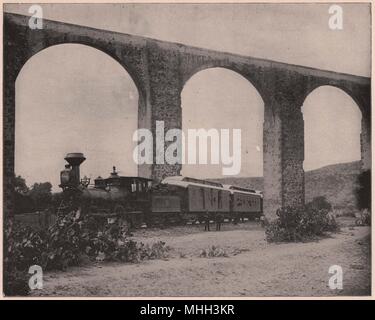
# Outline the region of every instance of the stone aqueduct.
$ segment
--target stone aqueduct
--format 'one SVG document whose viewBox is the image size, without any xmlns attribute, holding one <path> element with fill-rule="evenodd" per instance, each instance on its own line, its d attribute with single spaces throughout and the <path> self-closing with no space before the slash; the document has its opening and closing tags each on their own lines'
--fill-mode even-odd
<svg viewBox="0 0 375 320">
<path fill-rule="evenodd" d="M 371 168 L 371 84 L 369 78 L 321 70 L 188 46 L 141 37 L 48 20 L 43 20 L 43 30 L 31 30 L 28 26 L 29 17 L 7 13 L 4 16 L 4 94 L 3 98 L 4 108 L 3 140 L 4 144 L 4 214 L 11 213 L 13 205 L 12 196 L 12 179 L 14 171 L 15 123 L 15 84 L 17 76 L 25 63 L 34 55 L 44 49 L 58 44 L 75 43 L 93 47 L 107 54 L 119 62 L 131 76 L 139 90 L 138 127 L 149 128 L 155 133 L 155 120 L 165 121 L 165 129 L 181 128 L 181 92 L 188 79 L 200 70 L 216 67 L 226 68 L 236 72 L 245 77 L 259 91 L 264 103 L 264 210 L 266 215 L 272 217 L 279 206 L 301 206 L 304 202 L 304 124 L 301 108 L 306 97 L 317 87 L 328 85 L 341 89 L 354 99 L 362 113 L 361 152 L 363 169 Z M 164 176 L 180 174 L 181 165 L 164 165 L 139 166 L 139 175 L 159 179 Z"/>
</svg>

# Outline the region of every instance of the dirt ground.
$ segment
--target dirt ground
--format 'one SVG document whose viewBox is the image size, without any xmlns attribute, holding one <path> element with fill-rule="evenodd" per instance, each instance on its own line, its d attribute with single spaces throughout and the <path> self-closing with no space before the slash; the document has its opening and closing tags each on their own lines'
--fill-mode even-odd
<svg viewBox="0 0 375 320">
<path fill-rule="evenodd" d="M 347 220 L 340 232 L 315 242 L 272 244 L 266 243 L 264 231 L 255 221 L 237 225 L 224 224 L 220 232 L 215 231 L 203 232 L 204 226 L 189 226 L 160 229 L 137 230 L 132 237 L 136 240 L 152 243 L 162 239 L 170 248 L 166 259 L 145 261 L 137 264 L 113 263 L 91 264 L 87 266 L 71 268 L 64 272 L 49 272 L 44 275 L 44 289 L 32 292 L 33 296 L 164 296 L 172 297 L 181 296 L 232 296 L 236 297 L 271 296 L 336 296 L 370 295 L 370 227 L 348 227 Z M 327 271 L 331 265 L 340 265 L 343 270 L 343 290 L 331 290 L 328 285 L 330 275 Z M 202 257 L 202 252 L 213 246 L 218 247 L 219 257 Z"/>
</svg>

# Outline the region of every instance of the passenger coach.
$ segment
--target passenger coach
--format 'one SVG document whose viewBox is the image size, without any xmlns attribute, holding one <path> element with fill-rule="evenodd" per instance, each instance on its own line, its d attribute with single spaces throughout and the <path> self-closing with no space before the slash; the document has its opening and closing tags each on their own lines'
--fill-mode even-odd
<svg viewBox="0 0 375 320">
<path fill-rule="evenodd" d="M 180 220 L 196 220 L 200 221 L 205 220 L 205 215 L 209 215 L 213 219 L 219 215 L 224 219 L 253 219 L 262 215 L 263 203 L 263 198 L 261 192 L 249 189 L 237 187 L 232 185 L 224 185 L 218 182 L 204 180 L 180 176 L 172 176 L 164 179 L 152 195 L 152 214 L 160 213 L 170 217 L 173 215 Z"/>
</svg>

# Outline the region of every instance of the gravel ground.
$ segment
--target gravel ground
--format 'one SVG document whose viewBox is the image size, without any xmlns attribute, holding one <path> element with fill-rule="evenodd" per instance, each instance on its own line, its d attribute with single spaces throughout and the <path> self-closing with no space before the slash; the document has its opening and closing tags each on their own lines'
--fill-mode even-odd
<svg viewBox="0 0 375 320">
<path fill-rule="evenodd" d="M 138 264 L 110 263 L 91 264 L 83 267 L 70 268 L 65 272 L 49 272 L 44 275 L 44 289 L 32 292 L 33 296 L 164 296 L 172 297 L 181 296 L 231 296 L 235 297 L 274 296 L 337 296 L 370 295 L 370 227 L 343 227 L 341 232 L 315 242 L 299 243 L 270 244 L 266 242 L 264 232 L 257 223 L 248 223 L 236 225 L 224 224 L 221 232 L 202 232 L 203 226 L 190 226 L 159 229 L 137 230 L 133 236 L 135 240 L 151 243 L 162 240 L 170 247 L 167 259 L 147 261 Z M 328 270 L 331 265 L 340 265 L 343 269 L 343 290 L 331 290 L 328 286 L 329 275 Z M 210 258 L 202 256 L 202 252 L 208 251 L 214 245 L 221 256 Z"/>
</svg>

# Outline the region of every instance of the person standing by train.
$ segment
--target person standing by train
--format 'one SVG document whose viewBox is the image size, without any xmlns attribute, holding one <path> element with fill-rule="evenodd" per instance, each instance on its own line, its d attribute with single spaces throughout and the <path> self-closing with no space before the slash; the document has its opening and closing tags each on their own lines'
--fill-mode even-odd
<svg viewBox="0 0 375 320">
<path fill-rule="evenodd" d="M 210 231 L 210 217 L 208 211 L 207 209 L 204 217 L 205 221 L 205 229 L 203 230 L 207 231 Z"/>
<path fill-rule="evenodd" d="M 216 216 L 216 231 L 220 231 L 221 229 L 221 225 L 223 221 L 223 217 L 219 212 Z"/>
</svg>

